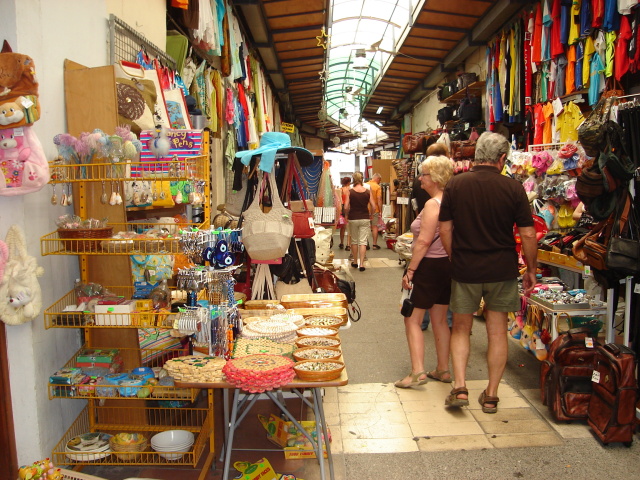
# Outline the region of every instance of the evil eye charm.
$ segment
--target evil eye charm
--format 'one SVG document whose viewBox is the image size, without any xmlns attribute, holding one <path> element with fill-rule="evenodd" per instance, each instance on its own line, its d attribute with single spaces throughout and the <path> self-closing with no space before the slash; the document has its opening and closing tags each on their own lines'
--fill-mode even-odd
<svg viewBox="0 0 640 480">
<path fill-rule="evenodd" d="M 192 189 L 191 185 L 189 183 L 185 183 L 183 189 L 185 194 L 187 194 L 191 193 Z"/>
<path fill-rule="evenodd" d="M 202 258 L 204 262 L 210 262 L 210 263 L 214 260 L 215 252 L 214 248 L 210 247 L 207 247 L 203 250 L 202 254 Z"/>
<path fill-rule="evenodd" d="M 226 240 L 219 240 L 216 244 L 216 253 L 215 251 L 216 256 L 220 254 L 224 254 L 224 253 L 228 252 L 228 244 Z"/>
<path fill-rule="evenodd" d="M 227 268 L 232 266 L 235 262 L 235 257 L 232 253 L 228 252 L 224 252 L 220 257 L 216 257 L 216 261 L 218 264 L 220 268 Z"/>
</svg>

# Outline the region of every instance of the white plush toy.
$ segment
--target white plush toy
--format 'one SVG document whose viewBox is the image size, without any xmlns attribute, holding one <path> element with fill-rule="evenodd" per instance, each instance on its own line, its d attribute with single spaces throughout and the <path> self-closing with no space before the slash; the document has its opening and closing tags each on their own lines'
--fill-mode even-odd
<svg viewBox="0 0 640 480">
<path fill-rule="evenodd" d="M 37 278 L 43 275 L 44 269 L 38 266 L 35 258 L 27 253 L 24 233 L 20 227 L 13 225 L 9 230 L 6 237 L 6 242 L 9 254 L 0 286 L 0 320 L 9 325 L 18 325 L 32 320 L 37 317 L 42 307 L 41 290 Z"/>
</svg>

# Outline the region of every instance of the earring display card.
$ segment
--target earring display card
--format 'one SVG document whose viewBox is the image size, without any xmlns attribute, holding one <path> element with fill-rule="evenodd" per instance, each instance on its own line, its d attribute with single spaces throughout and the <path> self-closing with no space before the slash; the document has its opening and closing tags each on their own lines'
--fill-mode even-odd
<svg viewBox="0 0 640 480">
<path fill-rule="evenodd" d="M 140 139 L 142 146 L 140 157 L 141 166 L 131 166 L 131 177 L 139 177 L 153 175 L 169 175 L 176 172 L 171 172 L 171 164 L 166 162 L 174 160 L 178 160 L 182 161 L 189 158 L 202 155 L 202 144 L 203 132 L 200 130 L 187 130 L 183 129 L 177 130 L 170 129 L 166 131 L 167 138 L 171 144 L 169 152 L 166 156 L 157 157 L 149 148 L 149 141 L 153 139 L 155 132 L 151 131 L 145 131 L 141 132 Z"/>
</svg>

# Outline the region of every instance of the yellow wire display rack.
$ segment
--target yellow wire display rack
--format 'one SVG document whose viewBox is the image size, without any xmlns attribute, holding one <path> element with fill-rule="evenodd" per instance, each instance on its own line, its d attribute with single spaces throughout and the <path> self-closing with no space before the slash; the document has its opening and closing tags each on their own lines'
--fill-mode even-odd
<svg viewBox="0 0 640 480">
<path fill-rule="evenodd" d="M 96 384 L 57 384 L 49 382 L 48 388 L 49 399 L 60 398 L 83 398 L 106 399 L 122 398 L 144 400 L 166 400 L 195 401 L 200 390 L 196 388 L 181 388 L 173 386 L 157 385 L 146 386 L 150 391 L 149 397 L 141 398 L 137 396 L 138 388 L 134 387 L 123 388 L 118 385 Z M 149 348 L 121 348 L 116 348 L 124 362 L 135 366 L 156 367 L 162 367 L 165 361 L 171 358 L 189 355 L 189 348 L 161 348 L 157 349 Z M 78 357 L 85 349 L 91 348 L 84 344 L 62 368 L 71 368 L 76 366 Z M 104 350 L 112 350 L 108 348 L 100 348 Z"/>
<path fill-rule="evenodd" d="M 88 405 L 82 411 L 52 451 L 52 462 L 56 465 L 81 466 L 86 465 L 122 465 L 145 464 L 184 465 L 197 466 L 213 430 L 212 413 L 206 408 L 155 408 L 131 406 L 123 407 Z M 135 459 L 124 459 L 110 451 L 89 453 L 67 452 L 67 443 L 75 437 L 91 432 L 99 432 L 113 435 L 121 432 L 142 434 L 149 440 L 157 433 L 175 429 L 187 430 L 195 434 L 195 442 L 187 452 L 161 452 L 166 453 L 184 453 L 181 458 L 169 461 L 151 449 L 150 445 Z M 89 403 L 96 403 L 92 399 Z"/>
<path fill-rule="evenodd" d="M 201 155 L 192 157 L 178 158 L 177 156 L 170 160 L 126 162 L 82 163 L 67 164 L 56 160 L 49 162 L 51 176 L 50 183 L 55 184 L 84 182 L 93 181 L 109 182 L 122 181 L 188 181 L 208 179 L 208 169 L 206 164 L 209 160 L 208 155 Z"/>
</svg>

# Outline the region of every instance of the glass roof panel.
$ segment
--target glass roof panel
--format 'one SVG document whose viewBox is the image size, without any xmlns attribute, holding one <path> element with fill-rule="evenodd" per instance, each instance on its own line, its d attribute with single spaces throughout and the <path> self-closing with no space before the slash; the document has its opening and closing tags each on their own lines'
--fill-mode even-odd
<svg viewBox="0 0 640 480">
<path fill-rule="evenodd" d="M 399 49 L 398 40 L 409 26 L 412 15 L 421 8 L 425 0 L 332 0 L 332 15 L 330 31 L 331 43 L 328 53 L 328 65 L 329 77 L 325 85 L 325 101 L 328 115 L 344 126 L 354 129 L 353 132 L 362 134 L 364 128 L 369 135 L 379 138 L 385 135 L 373 125 L 361 119 L 361 113 L 368 101 L 369 95 L 379 76 L 384 73 L 380 68 L 388 63 L 390 56 Z"/>
</svg>

